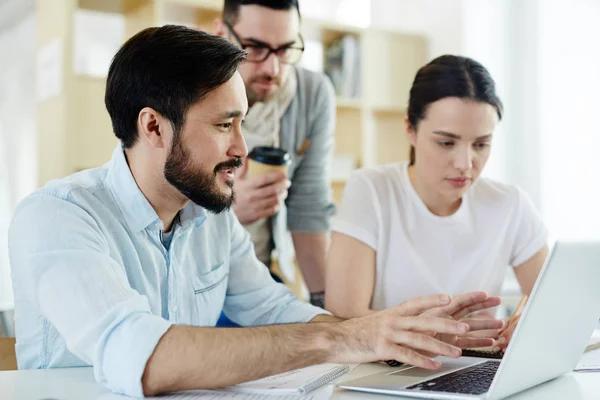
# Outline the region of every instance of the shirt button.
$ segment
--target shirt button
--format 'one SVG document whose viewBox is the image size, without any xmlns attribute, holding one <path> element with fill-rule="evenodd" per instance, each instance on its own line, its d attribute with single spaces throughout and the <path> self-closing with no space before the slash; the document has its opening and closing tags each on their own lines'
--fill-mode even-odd
<svg viewBox="0 0 600 400">
<path fill-rule="evenodd" d="M 172 313 L 176 313 L 178 311 L 178 307 L 176 306 L 172 306 L 171 311 Z"/>
</svg>

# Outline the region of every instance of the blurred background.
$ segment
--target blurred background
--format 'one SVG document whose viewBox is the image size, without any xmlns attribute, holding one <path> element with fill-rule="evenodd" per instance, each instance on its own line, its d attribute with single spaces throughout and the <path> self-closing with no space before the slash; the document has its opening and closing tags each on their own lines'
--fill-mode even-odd
<svg viewBox="0 0 600 400">
<path fill-rule="evenodd" d="M 491 159 L 483 175 L 521 186 L 531 196 L 554 238 L 600 239 L 600 125 L 597 116 L 600 111 L 600 0 L 300 0 L 306 49 L 301 65 L 328 74 L 337 92 L 336 156 L 333 162 L 332 191 L 338 200 L 351 169 L 407 159 L 409 153 L 402 122 L 407 110 L 408 91 L 417 68 L 437 56 L 448 53 L 473 57 L 489 68 L 505 106 L 505 116 L 495 136 Z M 211 31 L 213 20 L 219 16 L 223 0 L 0 0 L 0 315 L 9 326 L 12 296 L 5 236 L 13 209 L 24 196 L 52 179 L 106 163 L 116 143 L 103 102 L 105 79 L 111 58 L 124 40 L 145 27 L 171 23 L 181 24 Z M 509 276 L 504 289 L 506 295 L 518 293 L 516 282 Z"/>
</svg>

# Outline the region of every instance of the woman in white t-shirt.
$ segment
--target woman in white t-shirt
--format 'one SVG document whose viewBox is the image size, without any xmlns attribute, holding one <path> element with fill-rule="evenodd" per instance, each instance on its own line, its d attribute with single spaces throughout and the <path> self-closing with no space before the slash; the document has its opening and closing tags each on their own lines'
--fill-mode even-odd
<svg viewBox="0 0 600 400">
<path fill-rule="evenodd" d="M 512 266 L 523 293 L 530 293 L 547 254 L 547 231 L 532 203 L 523 191 L 514 186 L 479 177 L 489 157 L 493 134 L 502 114 L 502 103 L 496 94 L 494 81 L 482 65 L 467 57 L 443 56 L 433 60 L 418 71 L 411 89 L 406 124 L 408 139 L 411 146 L 410 162 L 402 162 L 354 171 L 347 183 L 341 205 L 334 221 L 332 243 L 329 253 L 326 286 L 326 308 L 338 316 L 353 317 L 392 307 L 410 298 L 437 293 L 455 294 L 479 290 L 494 296 L 499 294 L 508 266 Z M 514 328 L 514 324 L 501 333 L 497 348 L 505 348 Z"/>
</svg>

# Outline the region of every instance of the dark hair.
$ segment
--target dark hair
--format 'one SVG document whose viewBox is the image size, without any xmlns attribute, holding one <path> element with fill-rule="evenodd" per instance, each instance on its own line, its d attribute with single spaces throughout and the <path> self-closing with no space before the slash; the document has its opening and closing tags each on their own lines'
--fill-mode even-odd
<svg viewBox="0 0 600 400">
<path fill-rule="evenodd" d="M 470 58 L 451 55 L 444 55 L 436 58 L 418 70 L 412 85 L 410 92 L 408 111 L 408 120 L 412 127 L 416 130 L 419 122 L 424 119 L 429 105 L 434 102 L 447 97 L 455 97 L 488 103 L 496 109 L 500 120 L 503 116 L 503 106 L 495 90 L 495 83 L 488 71 L 482 64 Z M 415 164 L 415 149 L 411 145 L 410 154 L 410 165 Z"/>
<path fill-rule="evenodd" d="M 299 8 L 298 0 L 225 0 L 224 3 L 223 12 L 222 16 L 223 20 L 233 25 L 236 24 L 239 13 L 239 8 L 244 5 L 257 5 L 277 10 L 288 10 L 295 8 L 299 16 L 301 15 Z"/>
<path fill-rule="evenodd" d="M 147 28 L 129 39 L 119 50 L 114 57 L 109 68 L 105 96 L 105 104 L 112 121 L 114 133 L 121 140 L 123 148 L 129 148 L 135 144 L 138 138 L 137 121 L 140 110 L 145 107 L 151 107 L 171 121 L 175 134 L 179 132 L 185 121 L 185 114 L 190 106 L 197 102 L 205 95 L 229 80 L 236 71 L 239 64 L 245 57 L 245 52 L 226 39 L 182 26 L 168 25 L 160 27 Z"/>
</svg>

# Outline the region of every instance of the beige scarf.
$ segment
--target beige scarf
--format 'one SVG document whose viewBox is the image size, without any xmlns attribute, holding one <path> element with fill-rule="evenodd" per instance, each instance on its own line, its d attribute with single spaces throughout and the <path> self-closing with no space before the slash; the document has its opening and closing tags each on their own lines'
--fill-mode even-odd
<svg viewBox="0 0 600 400">
<path fill-rule="evenodd" d="M 242 127 L 247 146 L 249 151 L 258 146 L 267 146 L 280 147 L 280 120 L 292 101 L 296 94 L 297 82 L 295 70 L 291 70 L 290 73 L 280 89 L 271 100 L 265 103 L 261 102 L 255 103 L 250 109 L 245 119 Z M 271 252 L 273 245 L 271 225 L 270 218 L 265 218 L 244 226 L 248 231 L 254 244 L 256 254 L 259 260 L 270 266 Z"/>
<path fill-rule="evenodd" d="M 279 146 L 280 126 L 280 120 L 292 101 L 296 94 L 297 82 L 295 70 L 292 70 L 280 89 L 271 100 L 265 103 L 261 102 L 255 103 L 250 109 L 245 119 L 242 127 L 249 152 L 256 146 Z"/>
</svg>

